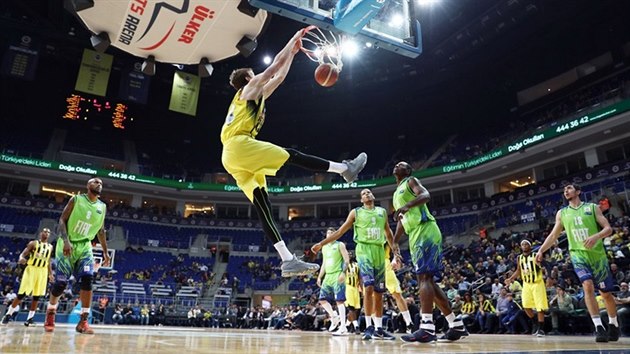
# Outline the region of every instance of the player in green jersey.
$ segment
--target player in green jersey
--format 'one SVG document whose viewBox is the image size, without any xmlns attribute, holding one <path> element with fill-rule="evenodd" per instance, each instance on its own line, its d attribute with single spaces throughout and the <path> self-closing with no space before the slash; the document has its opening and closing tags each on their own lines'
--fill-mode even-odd
<svg viewBox="0 0 630 354">
<path fill-rule="evenodd" d="M 427 207 L 427 203 L 430 199 L 430 194 L 412 174 L 412 167 L 407 162 L 400 162 L 395 165 L 393 172 L 398 185 L 393 197 L 393 204 L 396 211 L 394 217 L 397 224 L 392 250 L 395 256 L 396 266 L 400 256 L 398 243 L 403 233 L 408 235 L 413 267 L 418 279 L 421 310 L 421 321 L 419 330 L 411 334 L 401 336 L 402 341 L 427 343 L 434 342 L 438 339 L 435 333 L 435 326 L 433 322 L 433 307 L 435 303 L 445 316 L 449 325 L 449 329 L 446 334 L 440 337 L 440 341 L 454 341 L 469 335 L 461 320 L 456 320 L 447 297 L 441 289 L 435 282 L 434 277 L 440 277 L 442 265 L 442 236 L 439 228 L 434 218 Z"/>
<path fill-rule="evenodd" d="M 607 237 L 613 232 L 608 221 L 596 204 L 583 202 L 580 200 L 581 188 L 578 184 L 573 183 L 564 186 L 564 196 L 569 204 L 556 213 L 556 222 L 554 227 L 539 250 L 536 259 L 540 264 L 543 258 L 543 253 L 555 243 L 562 231 L 566 230 L 571 259 L 576 273 L 582 283 L 586 304 L 596 329 L 596 342 L 618 341 L 620 333 L 615 302 L 611 292 L 613 288 L 613 281 L 602 239 Z M 608 332 L 603 326 L 599 313 L 595 292 L 596 285 L 605 303 L 609 318 Z"/>
<path fill-rule="evenodd" d="M 98 178 L 92 178 L 87 183 L 87 193 L 73 196 L 65 207 L 59 220 L 59 232 L 60 236 L 57 240 L 55 255 L 57 261 L 56 280 L 52 287 L 44 326 L 46 331 L 50 332 L 54 330 L 56 309 L 58 300 L 64 291 L 71 276 L 74 275 L 80 285 L 80 297 L 82 306 L 80 320 L 76 327 L 77 332 L 87 334 L 94 333 L 87 323 L 92 299 L 92 285 L 94 269 L 94 262 L 91 242 L 96 235 L 103 249 L 103 266 L 109 266 L 110 260 L 108 253 L 104 224 L 106 206 L 99 198 L 102 191 L 102 180 Z"/>
<path fill-rule="evenodd" d="M 335 336 L 343 336 L 348 334 L 346 326 L 346 311 L 345 304 L 346 298 L 345 273 L 350 262 L 350 259 L 346 248 L 343 242 L 336 241 L 325 245 L 322 249 L 323 258 L 322 263 L 317 281 L 317 285 L 320 287 L 319 302 L 331 318 L 331 325 L 329 329 L 331 332 L 338 326 L 338 330 L 332 333 Z M 334 234 L 335 228 L 328 228 L 326 238 Z M 336 301 L 338 314 L 335 314 L 330 304 Z"/>
<path fill-rule="evenodd" d="M 372 339 L 392 340 L 396 338 L 384 330 L 382 326 L 383 302 L 383 293 L 385 289 L 385 255 L 384 244 L 387 240 L 391 247 L 393 240 L 392 232 L 387 219 L 387 213 L 384 208 L 375 206 L 375 197 L 369 189 L 362 189 L 361 194 L 361 201 L 364 206 L 352 209 L 344 223 L 335 233 L 311 247 L 313 252 L 317 252 L 324 246 L 339 239 L 344 233 L 354 226 L 354 240 L 356 244 L 356 256 L 359 267 L 359 271 L 364 291 L 364 304 L 366 327 L 363 338 L 367 340 Z M 374 325 L 372 325 L 372 314 L 374 314 Z"/>
</svg>

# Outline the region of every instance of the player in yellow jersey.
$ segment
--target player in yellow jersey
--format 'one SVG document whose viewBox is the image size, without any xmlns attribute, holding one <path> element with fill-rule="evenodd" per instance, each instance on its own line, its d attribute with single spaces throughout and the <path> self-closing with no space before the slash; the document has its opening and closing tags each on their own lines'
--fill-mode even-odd
<svg viewBox="0 0 630 354">
<path fill-rule="evenodd" d="M 349 252 L 350 261 L 346 271 L 346 300 L 345 304 L 348 314 L 348 322 L 353 324 L 354 333 L 359 335 L 361 334 L 360 327 L 358 320 L 358 312 L 361 308 L 361 301 L 360 294 L 362 290 L 359 273 L 359 267 L 353 252 Z"/>
<path fill-rule="evenodd" d="M 522 307 L 527 315 L 533 323 L 532 328 L 532 334 L 541 337 L 545 337 L 544 326 L 545 316 L 545 311 L 548 310 L 548 305 L 545 282 L 543 278 L 543 268 L 536 262 L 536 254 L 532 253 L 531 243 L 528 239 L 523 239 L 520 244 L 522 254 L 518 256 L 516 270 L 511 277 L 504 281 L 508 287 L 514 280 L 520 276 L 523 281 L 522 302 Z M 534 314 L 532 309 L 536 309 L 538 323 L 533 322 Z"/>
<path fill-rule="evenodd" d="M 48 281 L 54 282 L 50 259 L 53 247 L 48 241 L 51 231 L 47 228 L 43 228 L 39 235 L 39 240 L 30 241 L 19 257 L 18 263 L 26 266 L 23 273 L 17 298 L 15 298 L 2 320 L 2 324 L 7 324 L 15 311 L 17 311 L 19 305 L 26 296 L 32 296 L 32 301 L 27 319 L 24 326 L 34 326 L 33 318 L 37 309 L 37 305 L 40 297 L 45 295 Z"/>
<path fill-rule="evenodd" d="M 390 250 L 389 245 L 385 244 L 385 282 L 386 288 L 393 297 L 400 312 L 403 317 L 405 323 L 406 333 L 411 334 L 413 331 L 413 322 L 410 315 L 406 301 L 402 296 L 402 290 L 398 279 L 390 262 L 391 262 Z M 397 325 L 393 328 L 396 329 Z"/>
<path fill-rule="evenodd" d="M 284 80 L 291 66 L 294 57 L 301 47 L 301 41 L 305 30 L 300 30 L 293 36 L 282 50 L 278 53 L 269 67 L 261 73 L 255 75 L 251 67 L 234 70 L 230 76 L 230 83 L 237 91 L 228 110 L 227 116 L 221 132 L 221 141 L 223 145 L 222 158 L 223 166 L 236 182 L 256 209 L 266 236 L 274 245 L 283 260 L 281 267 L 282 275 L 287 277 L 312 273 L 320 269 L 317 264 L 303 262 L 288 250 L 274 222 L 266 184 L 266 176 L 274 176 L 281 167 L 287 164 L 295 165 L 313 171 L 338 173 L 349 183 L 354 181 L 367 162 L 367 155 L 362 153 L 351 161 L 335 162 L 302 153 L 294 149 L 289 149 L 255 139 L 265 121 L 265 102 Z"/>
</svg>

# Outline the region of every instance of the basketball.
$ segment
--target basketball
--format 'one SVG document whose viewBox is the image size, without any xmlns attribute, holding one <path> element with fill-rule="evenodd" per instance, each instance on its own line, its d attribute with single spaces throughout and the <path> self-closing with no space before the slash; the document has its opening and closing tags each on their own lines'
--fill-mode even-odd
<svg viewBox="0 0 630 354">
<path fill-rule="evenodd" d="M 315 79 L 318 84 L 324 87 L 329 87 L 333 86 L 336 82 L 339 76 L 339 72 L 334 65 L 328 63 L 324 63 L 319 65 L 315 71 Z"/>
</svg>

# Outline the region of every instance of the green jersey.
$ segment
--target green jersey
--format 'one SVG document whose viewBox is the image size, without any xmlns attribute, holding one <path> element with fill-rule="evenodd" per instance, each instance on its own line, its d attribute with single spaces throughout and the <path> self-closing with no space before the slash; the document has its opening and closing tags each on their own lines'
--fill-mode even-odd
<svg viewBox="0 0 630 354">
<path fill-rule="evenodd" d="M 591 249 L 587 249 L 584 245 L 584 240 L 600 231 L 599 223 L 597 223 L 595 211 L 596 205 L 592 203 L 583 203 L 575 209 L 569 205 L 561 209 L 561 221 L 564 228 L 566 230 L 570 251 L 577 250 L 598 253 L 605 255 L 605 250 L 602 240 L 598 240 L 595 245 Z"/>
<path fill-rule="evenodd" d="M 435 219 L 430 212 L 426 204 L 420 205 L 422 206 L 410 208 L 408 212 L 403 215 L 402 224 L 405 230 L 408 234 L 421 223 L 429 221 L 435 221 Z M 409 187 L 408 183 L 410 176 L 401 181 L 394 193 L 393 200 L 393 204 L 396 211 L 409 202 L 417 197 Z"/>
<path fill-rule="evenodd" d="M 373 244 L 378 244 L 382 245 L 386 242 L 385 235 L 385 226 L 387 222 L 387 214 L 384 208 L 376 206 L 372 209 L 368 209 L 364 207 L 359 207 L 355 209 L 354 236 L 354 241 L 358 243 Z"/>
<path fill-rule="evenodd" d="M 81 194 L 74 197 L 74 207 L 67 223 L 67 230 L 70 241 L 75 242 L 90 240 L 94 239 L 98 231 L 103 227 L 106 210 L 106 205 L 101 201 L 91 202 L 86 194 Z"/>
<path fill-rule="evenodd" d="M 323 265 L 325 269 L 326 274 L 329 274 L 341 272 L 343 269 L 343 265 L 344 261 L 340 249 L 340 243 L 341 242 L 337 241 L 323 246 L 322 250 L 323 258 Z"/>
</svg>

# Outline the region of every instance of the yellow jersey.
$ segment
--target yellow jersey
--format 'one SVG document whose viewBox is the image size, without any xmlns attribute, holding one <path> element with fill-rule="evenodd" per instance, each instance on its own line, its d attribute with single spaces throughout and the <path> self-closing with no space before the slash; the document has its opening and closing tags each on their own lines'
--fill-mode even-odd
<svg viewBox="0 0 630 354">
<path fill-rule="evenodd" d="M 35 246 L 27 262 L 27 266 L 42 267 L 46 267 L 47 269 L 49 263 L 52 252 L 53 246 L 49 243 L 40 242 L 38 239 Z"/>
<path fill-rule="evenodd" d="M 346 270 L 346 285 L 348 286 L 357 287 L 359 283 L 359 270 L 357 262 L 350 262 Z"/>
<path fill-rule="evenodd" d="M 520 266 L 521 272 L 521 276 L 522 280 L 526 283 L 534 283 L 543 282 L 543 277 L 542 268 L 537 264 L 536 260 L 536 256 L 532 251 L 528 256 L 522 254 L 518 256 L 518 262 Z"/>
<path fill-rule="evenodd" d="M 265 100 L 263 95 L 257 100 L 241 100 L 240 97 L 242 90 L 241 88 L 235 95 L 229 107 L 227 116 L 221 131 L 221 141 L 223 145 L 232 137 L 240 135 L 246 135 L 255 138 L 264 124 L 265 116 Z"/>
</svg>

